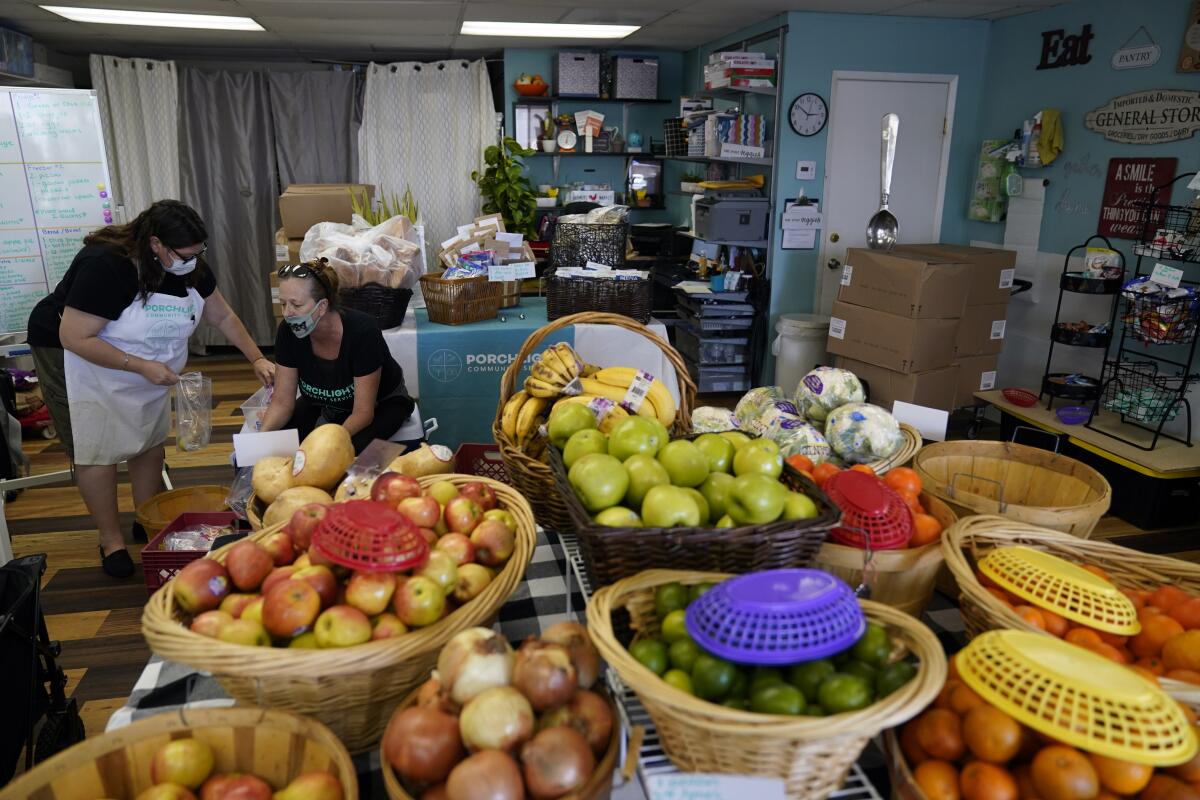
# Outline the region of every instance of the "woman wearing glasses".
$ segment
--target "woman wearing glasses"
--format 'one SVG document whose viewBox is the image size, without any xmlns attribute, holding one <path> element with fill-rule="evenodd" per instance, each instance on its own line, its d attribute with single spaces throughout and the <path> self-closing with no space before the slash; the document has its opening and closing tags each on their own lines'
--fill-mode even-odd
<svg viewBox="0 0 1200 800">
<path fill-rule="evenodd" d="M 351 435 L 356 452 L 361 452 L 373 439 L 389 439 L 411 415 L 415 406 L 404 385 L 402 370 L 388 350 L 376 320 L 361 312 L 338 307 L 338 279 L 332 267 L 323 260 L 280 267 L 279 296 L 284 318 L 278 329 L 274 352 L 278 365 L 274 393 L 262 421 L 261 431 L 296 428 L 303 439 L 317 424 L 332 423 L 343 425 Z"/>
<path fill-rule="evenodd" d="M 135 571 L 118 521 L 117 464 L 127 461 L 135 506 L 151 498 L 160 488 L 165 441 L 170 431 L 169 389 L 186 363 L 188 339 L 202 319 L 215 327 L 252 362 L 257 376 L 265 385 L 273 381 L 274 365 L 266 359 L 222 296 L 202 257 L 208 235 L 202 220 L 193 209 L 175 200 L 158 201 L 128 224 L 105 227 L 90 233 L 58 286 L 34 308 L 29 321 L 29 339 L 41 385 L 61 439 L 74 460 L 78 487 L 98 528 L 103 571 L 115 577 L 128 577 Z"/>
</svg>

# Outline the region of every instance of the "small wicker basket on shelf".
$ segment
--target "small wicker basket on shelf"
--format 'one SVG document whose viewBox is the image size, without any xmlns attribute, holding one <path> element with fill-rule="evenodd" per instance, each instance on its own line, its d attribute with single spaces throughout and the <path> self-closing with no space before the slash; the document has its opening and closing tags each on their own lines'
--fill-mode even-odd
<svg viewBox="0 0 1200 800">
<path fill-rule="evenodd" d="M 445 279 L 433 274 L 425 274 L 419 278 L 429 320 L 438 324 L 457 325 L 492 319 L 497 316 L 502 294 L 502 283 L 490 281 L 486 276 L 458 279 Z"/>
<path fill-rule="evenodd" d="M 653 281 L 649 276 L 625 280 L 607 278 L 560 275 L 554 270 L 545 275 L 547 318 L 553 320 L 572 314 L 584 312 L 600 312 L 621 314 L 643 324 L 649 323 L 651 314 Z"/>
</svg>

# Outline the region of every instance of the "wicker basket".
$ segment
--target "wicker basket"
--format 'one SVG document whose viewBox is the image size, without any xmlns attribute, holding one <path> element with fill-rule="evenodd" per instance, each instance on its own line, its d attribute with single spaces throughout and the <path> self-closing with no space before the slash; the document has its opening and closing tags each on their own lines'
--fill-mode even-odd
<svg viewBox="0 0 1200 800">
<path fill-rule="evenodd" d="M 141 504 L 136 510 L 135 518 L 144 528 L 148 539 L 152 539 L 181 514 L 192 512 L 219 512 L 228 510 L 226 499 L 229 490 L 227 486 L 211 485 L 204 485 L 180 488 L 160 493 Z"/>
<path fill-rule="evenodd" d="M 502 504 L 516 516 L 518 528 L 515 554 L 480 596 L 437 623 L 393 639 L 380 640 L 345 649 L 321 650 L 258 648 L 226 643 L 192 632 L 181 623 L 186 617 L 174 602 L 174 582 L 169 582 L 149 599 L 142 616 L 142 629 L 149 646 L 160 656 L 212 673 L 227 693 L 239 701 L 304 713 L 326 723 L 353 753 L 365 750 L 378 741 L 397 702 L 429 676 L 442 647 L 457 633 L 471 627 L 490 624 L 502 606 L 517 587 L 532 556 L 536 535 L 532 514 L 526 501 L 511 486 L 470 475 L 446 474 L 418 479 L 424 488 L 444 479 L 458 485 L 479 479 L 493 488 Z M 224 547 L 208 556 L 223 562 L 229 548 Z M 250 536 L 258 541 L 278 528 L 268 528 Z"/>
<path fill-rule="evenodd" d="M 1074 562 L 1096 565 L 1105 570 L 1118 587 L 1154 590 L 1168 583 L 1194 594 L 1200 593 L 1200 565 L 1169 557 L 1140 552 L 1106 542 L 1085 540 L 1057 531 L 1040 528 L 997 516 L 974 516 L 960 521 L 945 534 L 941 545 L 946 564 L 957 584 L 962 615 L 967 634 L 971 638 L 991 629 L 1016 629 L 1042 632 L 995 599 L 977 580 L 973 566 L 987 552 L 997 547 L 1021 544 L 1042 550 Z M 1196 709 L 1200 709 L 1200 686 L 1160 677 L 1161 686 L 1172 696 Z"/>
<path fill-rule="evenodd" d="M 870 738 L 915 716 L 940 692 L 947 675 L 947 661 L 941 645 L 930 629 L 904 613 L 870 601 L 860 601 L 868 619 L 886 626 L 896 644 L 896 656 L 911 652 L 920 659 L 917 675 L 901 688 L 864 710 L 827 717 L 778 717 L 737 710 L 709 703 L 672 687 L 633 658 L 614 633 L 613 614 L 620 608 L 628 612 L 634 632 L 654 634 L 659 626 L 654 611 L 654 588 L 674 580 L 686 584 L 724 580 L 728 574 L 650 570 L 597 591 L 587 608 L 588 629 L 602 656 L 639 698 L 653 720 L 666 755 L 682 770 L 691 772 L 732 773 L 785 779 L 790 798 L 824 798 L 837 789 Z"/>
<path fill-rule="evenodd" d="M 559 494 L 549 465 L 526 454 L 501 430 L 500 419 L 505 404 L 519 388 L 517 380 L 522 366 L 550 333 L 575 324 L 611 324 L 639 334 L 660 348 L 674 367 L 679 391 L 679 403 L 672 431 L 676 436 L 691 433 L 691 411 L 695 402 L 696 388 L 679 353 L 665 341 L 642 325 L 622 315 L 598 313 L 581 313 L 558 319 L 535 331 L 527 338 L 518 354 L 503 375 L 493 432 L 495 441 L 499 445 L 510 481 L 532 504 L 538 523 L 552 530 L 572 530 L 572 523 L 563 498 Z"/>
<path fill-rule="evenodd" d="M 887 765 L 889 781 L 892 789 L 891 800 L 930 800 L 918 784 L 903 754 L 895 730 L 888 730 L 882 736 L 882 748 Z"/>
<path fill-rule="evenodd" d="M 932 598 L 938 574 L 944 561 L 939 541 L 918 548 L 874 551 L 869 557 L 865 584 L 870 588 L 870 599 L 918 617 Z M 842 579 L 853 587 L 863 583 L 864 562 L 869 556 L 864 550 L 827 541 L 822 546 L 812 565 Z M 920 499 L 927 512 L 938 520 L 946 531 L 956 523 L 957 517 L 949 506 L 934 496 L 924 493 Z"/>
<path fill-rule="evenodd" d="M 558 276 L 554 270 L 545 276 L 547 311 L 547 319 L 554 320 L 574 313 L 595 312 L 621 314 L 643 324 L 647 323 L 651 316 L 653 280 L 649 277 L 629 280 L 617 280 L 605 278 Z"/>
<path fill-rule="evenodd" d="M 339 290 L 339 299 L 343 307 L 360 311 L 376 319 L 381 329 L 386 330 L 400 326 L 404 320 L 407 309 L 413 294 L 411 289 L 391 288 L 372 282 L 358 287 Z"/>
<path fill-rule="evenodd" d="M 628 222 L 600 224 L 556 222 L 550 248 L 551 264 L 555 267 L 583 267 L 589 262 L 595 262 L 611 268 L 621 268 L 625 262 L 629 229 Z"/>
<path fill-rule="evenodd" d="M 1075 459 L 1036 448 L 1008 442 L 954 441 L 932 444 L 918 453 L 912 462 L 927 491 L 947 502 L 960 518 L 976 514 L 1001 514 L 1013 520 L 1069 533 L 1086 539 L 1111 503 L 1111 486 L 1100 473 Z"/>
<path fill-rule="evenodd" d="M 890 456 L 867 464 L 872 468 L 876 475 L 882 476 L 891 469 L 906 465 L 915 458 L 922 448 L 923 440 L 918 430 L 907 423 L 900 423 L 900 429 L 904 440 L 902 446 Z"/>
<path fill-rule="evenodd" d="M 262 778 L 278 790 L 303 771 L 328 771 L 340 779 L 345 799 L 358 798 L 358 785 L 355 767 L 344 747 L 328 728 L 316 721 L 290 713 L 259 708 L 241 707 L 216 709 L 184 709 L 152 716 L 109 733 L 89 738 L 19 776 L 0 792 L 0 798 L 51 800 L 92 800 L 100 796 L 133 798 L 154 784 L 149 775 L 153 754 L 167 742 L 182 738 L 195 738 L 208 743 L 214 752 L 216 772 L 249 772 Z"/>
<path fill-rule="evenodd" d="M 420 284 L 430 322 L 451 325 L 459 325 L 496 318 L 500 306 L 502 291 L 501 283 L 489 281 L 487 277 L 479 277 L 460 279 L 444 279 L 432 274 L 425 274 L 420 277 Z"/>
<path fill-rule="evenodd" d="M 610 709 L 613 715 L 613 724 L 608 747 L 603 755 L 598 761 L 591 778 L 579 791 L 564 796 L 559 800 L 606 800 L 610 797 L 614 773 L 621 748 L 621 719 L 615 705 L 603 690 L 598 687 L 594 690 L 603 693 L 610 703 Z M 381 745 L 379 756 L 380 768 L 384 785 L 389 800 L 417 800 L 406 791 L 383 753 Z M 405 708 L 415 704 L 418 695 L 414 691 L 403 702 L 399 708 Z"/>
</svg>

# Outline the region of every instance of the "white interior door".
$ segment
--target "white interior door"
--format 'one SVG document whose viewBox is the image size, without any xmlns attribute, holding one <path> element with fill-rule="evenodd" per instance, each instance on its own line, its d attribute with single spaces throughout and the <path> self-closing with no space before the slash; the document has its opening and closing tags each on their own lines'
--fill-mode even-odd
<svg viewBox="0 0 1200 800">
<path fill-rule="evenodd" d="M 828 314 L 835 299 L 847 247 L 865 247 L 867 222 L 879 208 L 880 192 L 881 117 L 890 112 L 900 116 L 889 206 L 899 223 L 900 243 L 934 242 L 939 239 L 956 83 L 956 76 L 835 73 L 832 90 L 823 202 L 825 223 L 816 287 L 819 313 Z"/>
</svg>

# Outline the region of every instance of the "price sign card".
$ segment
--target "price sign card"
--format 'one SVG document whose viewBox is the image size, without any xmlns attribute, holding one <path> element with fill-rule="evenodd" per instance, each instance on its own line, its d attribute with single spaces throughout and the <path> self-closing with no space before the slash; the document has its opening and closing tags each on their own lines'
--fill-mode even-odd
<svg viewBox="0 0 1200 800">
<path fill-rule="evenodd" d="M 1161 285 L 1173 288 L 1178 288 L 1183 276 L 1183 270 L 1157 262 L 1150 276 L 1150 280 Z"/>
<path fill-rule="evenodd" d="M 536 277 L 534 262 L 515 262 L 508 264 L 497 264 L 489 266 L 489 281 L 495 282 L 500 281 L 510 281 Z"/>
<path fill-rule="evenodd" d="M 719 774 L 684 773 L 648 776 L 646 788 L 649 800 L 744 800 L 749 797 L 758 800 L 786 800 L 785 785 L 783 779 Z"/>
</svg>

